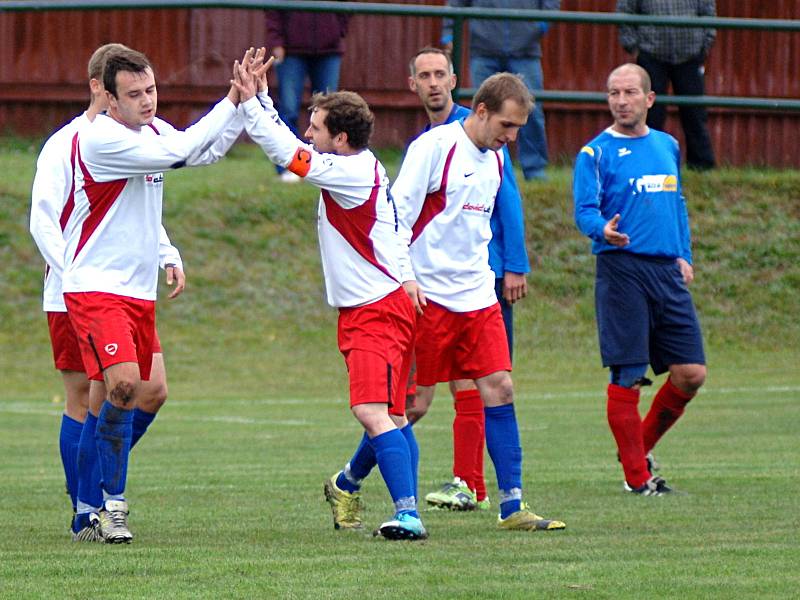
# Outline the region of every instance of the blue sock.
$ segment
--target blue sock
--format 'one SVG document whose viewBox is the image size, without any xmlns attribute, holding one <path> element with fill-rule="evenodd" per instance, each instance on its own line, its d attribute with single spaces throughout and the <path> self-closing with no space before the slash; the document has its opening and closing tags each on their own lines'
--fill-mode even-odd
<svg viewBox="0 0 800 600">
<path fill-rule="evenodd" d="M 77 506 L 78 482 L 78 474 L 77 459 L 78 449 L 83 428 L 83 424 L 63 413 L 59 438 L 60 453 L 64 470 L 66 481 L 66 487 L 72 503 L 73 511 Z"/>
<path fill-rule="evenodd" d="M 131 448 L 133 448 L 146 431 L 155 418 L 157 413 L 150 413 L 137 408 L 133 409 L 132 435 L 131 440 Z"/>
<path fill-rule="evenodd" d="M 370 439 L 375 451 L 378 466 L 394 503 L 397 514 L 406 513 L 418 518 L 413 487 L 413 482 L 408 445 L 404 436 L 399 430 L 393 429 Z"/>
<path fill-rule="evenodd" d="M 76 514 L 73 520 L 72 527 L 72 531 L 76 533 L 90 524 L 89 518 L 90 514 L 89 512 L 85 512 Z"/>
<path fill-rule="evenodd" d="M 412 473 L 413 489 L 415 497 L 417 497 L 418 481 L 419 448 L 412 428 L 412 424 L 410 422 L 400 430 L 404 436 L 409 447 L 410 458 Z"/>
<path fill-rule="evenodd" d="M 77 505 L 79 513 L 88 512 L 89 508 L 98 510 L 102 503 L 102 497 L 98 464 L 97 446 L 95 437 L 98 418 L 88 412 L 83 427 L 77 453 L 77 470 L 78 484 Z"/>
<path fill-rule="evenodd" d="M 485 422 L 486 445 L 496 471 L 500 498 L 501 518 L 505 518 L 521 508 L 522 487 L 522 452 L 520 444 L 519 432 L 513 404 L 484 408 Z"/>
<path fill-rule="evenodd" d="M 360 490 L 362 480 L 366 478 L 377 463 L 374 449 L 368 436 L 365 432 L 358 447 L 350 461 L 340 473 L 337 478 L 336 484 L 339 489 L 352 493 Z"/>
<path fill-rule="evenodd" d="M 124 492 L 126 481 L 128 458 L 130 449 L 132 430 L 133 411 L 120 409 L 112 405 L 109 401 L 105 401 L 98 417 L 96 433 L 96 444 L 103 484 L 103 491 L 112 496 L 120 496 Z"/>
</svg>

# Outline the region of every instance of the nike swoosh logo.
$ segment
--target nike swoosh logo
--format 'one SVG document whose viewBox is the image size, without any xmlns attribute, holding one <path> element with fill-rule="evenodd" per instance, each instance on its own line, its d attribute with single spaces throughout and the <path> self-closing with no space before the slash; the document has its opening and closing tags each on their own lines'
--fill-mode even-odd
<svg viewBox="0 0 800 600">
<path fill-rule="evenodd" d="M 467 177 L 469 177 L 475 173 L 473 172 L 469 172 L 471 173 L 465 173 L 464 175 L 465 179 Z"/>
</svg>

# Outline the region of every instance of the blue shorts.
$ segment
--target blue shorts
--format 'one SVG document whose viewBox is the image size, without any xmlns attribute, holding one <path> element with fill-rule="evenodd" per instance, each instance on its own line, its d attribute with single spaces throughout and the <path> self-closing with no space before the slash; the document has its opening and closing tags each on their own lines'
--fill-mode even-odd
<svg viewBox="0 0 800 600">
<path fill-rule="evenodd" d="M 604 367 L 649 363 L 656 375 L 667 371 L 669 366 L 675 364 L 705 364 L 705 359 L 701 331 L 689 290 L 685 284 L 679 267 L 674 259 L 641 256 L 623 252 L 609 252 L 597 254 L 596 267 L 595 301 L 601 356 Z"/>
<path fill-rule="evenodd" d="M 503 298 L 503 278 L 496 278 L 496 282 L 495 289 L 497 298 L 500 305 L 507 338 L 510 356 L 513 360 L 513 306 Z"/>
</svg>

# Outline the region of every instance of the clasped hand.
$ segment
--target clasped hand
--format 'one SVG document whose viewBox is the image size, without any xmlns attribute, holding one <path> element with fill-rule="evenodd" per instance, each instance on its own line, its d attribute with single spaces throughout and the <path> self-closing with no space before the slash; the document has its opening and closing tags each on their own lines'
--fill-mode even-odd
<svg viewBox="0 0 800 600">
<path fill-rule="evenodd" d="M 257 50 L 251 47 L 245 52 L 241 62 L 237 59 L 233 64 L 231 86 L 227 97 L 235 104 L 245 102 L 259 93 L 264 93 L 268 92 L 267 73 L 274 61 L 274 56 L 265 61 L 266 50 L 263 46 Z"/>
</svg>

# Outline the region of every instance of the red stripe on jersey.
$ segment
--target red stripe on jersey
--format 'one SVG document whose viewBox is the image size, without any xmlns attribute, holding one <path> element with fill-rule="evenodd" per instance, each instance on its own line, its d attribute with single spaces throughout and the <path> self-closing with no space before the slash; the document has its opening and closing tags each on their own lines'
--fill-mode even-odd
<svg viewBox="0 0 800 600">
<path fill-rule="evenodd" d="M 153 123 L 148 124 L 148 126 L 157 134 L 155 135 L 160 135 L 160 133 Z"/>
<path fill-rule="evenodd" d="M 442 180 L 439 189 L 434 192 L 427 194 L 421 211 L 417 219 L 412 228 L 412 232 L 411 243 L 413 243 L 422 232 L 425 226 L 429 223 L 439 214 L 445 210 L 446 202 L 447 184 L 450 166 L 457 144 L 454 144 L 447 155 L 443 171 Z"/>
<path fill-rule="evenodd" d="M 111 207 L 121 194 L 127 182 L 127 179 L 121 179 L 108 182 L 95 182 L 81 159 L 79 147 L 76 142 L 76 158 L 84 179 L 84 190 L 89 203 L 89 214 L 82 226 L 80 238 L 73 258 L 79 254 L 85 244 L 97 228 Z"/>
<path fill-rule="evenodd" d="M 75 181 L 74 173 L 75 167 L 76 148 L 77 148 L 78 133 L 76 132 L 72 138 L 71 147 L 71 154 L 70 161 L 72 177 L 72 182 L 70 191 L 61 213 L 59 221 L 62 231 L 64 231 L 75 205 L 74 201 Z"/>
<path fill-rule="evenodd" d="M 370 234 L 377 219 L 376 208 L 380 185 L 380 179 L 378 171 L 378 160 L 375 164 L 375 182 L 368 200 L 359 206 L 349 209 L 343 208 L 334 200 L 329 191 L 322 189 L 321 193 L 325 205 L 327 218 L 330 223 L 355 250 L 362 257 L 391 279 L 397 281 L 384 266 L 379 263 L 375 255 L 374 246 Z"/>
</svg>

